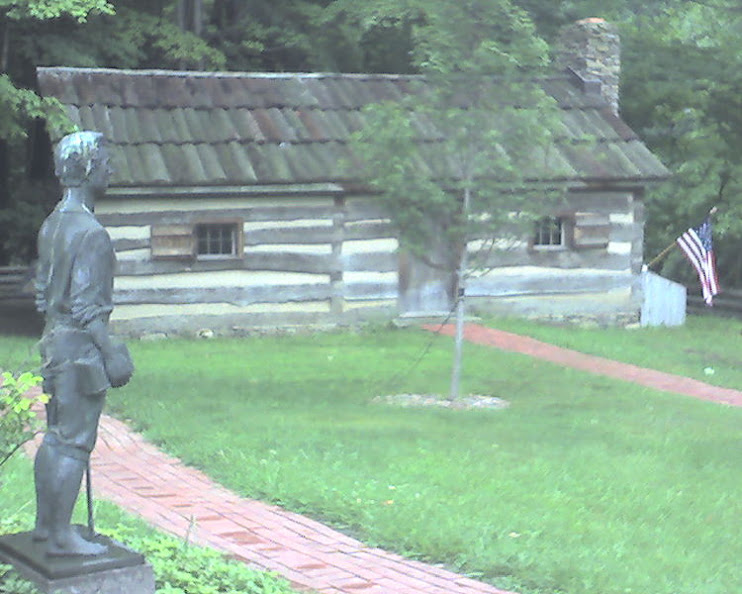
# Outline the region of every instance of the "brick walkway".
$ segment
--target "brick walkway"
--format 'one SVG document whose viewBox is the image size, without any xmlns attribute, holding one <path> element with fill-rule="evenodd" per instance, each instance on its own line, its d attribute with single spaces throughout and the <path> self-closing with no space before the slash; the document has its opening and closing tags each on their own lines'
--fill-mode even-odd
<svg viewBox="0 0 742 594">
<path fill-rule="evenodd" d="M 714 386 L 703 382 L 685 377 L 657 371 L 582 353 L 542 342 L 535 339 L 474 324 L 466 324 L 464 334 L 466 340 L 475 343 L 521 353 L 546 360 L 557 364 L 640 384 L 655 389 L 670 392 L 734 406 L 742 406 L 742 392 L 736 390 Z M 425 329 L 450 336 L 455 334 L 455 325 L 439 326 L 427 325 Z"/>
<path fill-rule="evenodd" d="M 161 452 L 114 418 L 105 415 L 101 421 L 98 443 L 92 458 L 94 490 L 97 494 L 140 516 L 164 531 L 225 552 L 254 568 L 274 571 L 289 579 L 299 590 L 313 590 L 322 594 L 509 594 L 491 586 L 431 565 L 409 560 L 368 546 L 310 519 L 258 501 L 243 498 L 216 484 L 202 473 Z M 742 392 L 715 387 L 693 380 L 582 354 L 518 335 L 473 325 L 466 325 L 466 340 L 539 357 L 556 363 L 639 383 L 655 388 L 742 407 Z M 440 333 L 452 335 L 453 326 L 445 326 Z"/>
</svg>

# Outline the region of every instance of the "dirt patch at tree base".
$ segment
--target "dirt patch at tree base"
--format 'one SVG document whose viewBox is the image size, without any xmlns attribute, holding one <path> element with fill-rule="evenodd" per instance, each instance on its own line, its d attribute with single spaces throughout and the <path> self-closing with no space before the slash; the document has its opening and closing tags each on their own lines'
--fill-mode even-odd
<svg viewBox="0 0 742 594">
<path fill-rule="evenodd" d="M 378 396 L 371 401 L 377 404 L 384 404 L 406 408 L 419 407 L 438 407 L 456 410 L 491 409 L 503 409 L 508 407 L 510 403 L 503 399 L 497 397 L 484 395 L 469 395 L 460 397 L 455 400 L 450 400 L 440 395 L 434 394 L 398 394 L 394 395 Z"/>
</svg>

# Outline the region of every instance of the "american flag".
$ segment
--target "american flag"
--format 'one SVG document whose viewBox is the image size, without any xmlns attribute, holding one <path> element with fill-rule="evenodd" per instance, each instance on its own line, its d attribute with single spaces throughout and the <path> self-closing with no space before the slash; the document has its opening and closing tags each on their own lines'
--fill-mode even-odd
<svg viewBox="0 0 742 594">
<path fill-rule="evenodd" d="M 698 274 L 704 300 L 710 307 L 713 303 L 713 297 L 720 291 L 712 242 L 712 225 L 708 215 L 699 227 L 689 229 L 676 240 L 678 244 Z"/>
</svg>

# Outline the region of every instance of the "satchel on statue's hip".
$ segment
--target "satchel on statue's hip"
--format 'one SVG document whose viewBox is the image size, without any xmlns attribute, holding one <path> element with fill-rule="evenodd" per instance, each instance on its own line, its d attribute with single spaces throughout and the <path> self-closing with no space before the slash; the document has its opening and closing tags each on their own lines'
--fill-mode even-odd
<svg viewBox="0 0 742 594">
<path fill-rule="evenodd" d="M 91 395 L 103 392 L 110 387 L 110 381 L 106 372 L 102 355 L 88 333 L 76 328 L 63 326 L 59 326 L 45 332 L 40 343 L 40 348 L 43 362 L 42 373 L 44 380 L 44 390 L 48 393 L 53 393 L 56 378 L 65 374 L 71 374 L 74 378 L 76 390 L 85 395 Z"/>
<path fill-rule="evenodd" d="M 128 349 L 125 343 L 117 340 L 112 340 L 113 356 L 110 362 L 106 367 L 106 370 L 110 384 L 114 388 L 123 386 L 127 384 L 133 373 L 134 369 L 134 365 Z"/>
</svg>

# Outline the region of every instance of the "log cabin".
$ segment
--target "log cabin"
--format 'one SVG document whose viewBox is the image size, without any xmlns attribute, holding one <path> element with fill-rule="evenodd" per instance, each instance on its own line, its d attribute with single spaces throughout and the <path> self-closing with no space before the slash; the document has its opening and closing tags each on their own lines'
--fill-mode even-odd
<svg viewBox="0 0 742 594">
<path fill-rule="evenodd" d="M 347 167 L 350 135 L 363 126 L 363 106 L 404 96 L 416 77 L 368 74 L 199 72 L 42 67 L 37 72 L 40 94 L 60 100 L 75 125 L 104 133 L 111 148 L 115 173 L 106 197 L 95 211 L 113 239 L 118 259 L 113 326 L 119 333 L 137 335 L 148 333 L 240 332 L 255 328 L 347 324 L 368 320 L 388 320 L 400 315 L 433 315 L 448 311 L 453 303 L 449 279 L 402 254 L 388 216 L 358 174 Z M 618 37 L 613 26 L 599 19 L 585 19 L 564 32 L 558 72 L 538 82 L 557 102 L 567 142 L 553 148 L 562 165 L 558 178 L 538 180 L 546 187 L 557 185 L 566 189 L 565 206 L 541 220 L 531 235 L 499 257 L 498 266 L 468 282 L 467 296 L 475 311 L 627 324 L 637 322 L 641 303 L 640 275 L 643 258 L 643 196 L 648 185 L 668 178 L 668 171 L 618 115 Z M 595 139 L 590 146 L 568 141 L 586 136 Z M 60 136 L 50 129 L 52 142 Z"/>
</svg>

